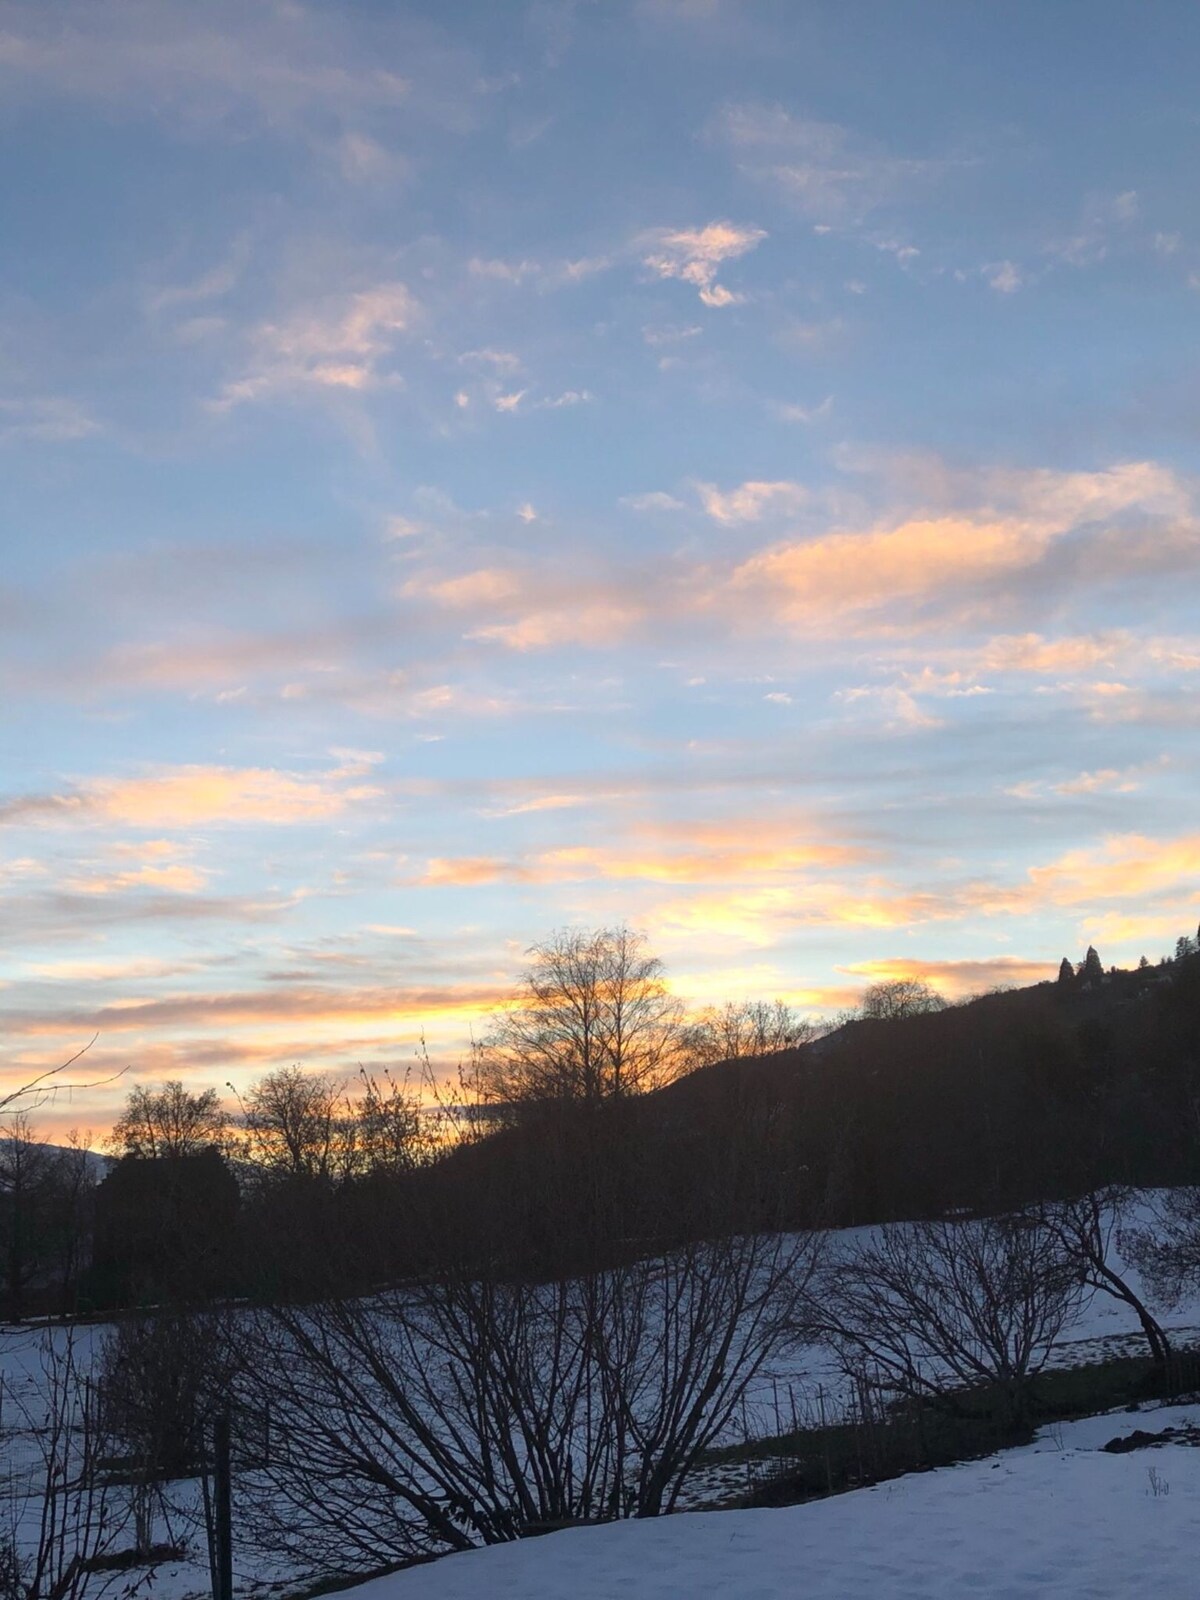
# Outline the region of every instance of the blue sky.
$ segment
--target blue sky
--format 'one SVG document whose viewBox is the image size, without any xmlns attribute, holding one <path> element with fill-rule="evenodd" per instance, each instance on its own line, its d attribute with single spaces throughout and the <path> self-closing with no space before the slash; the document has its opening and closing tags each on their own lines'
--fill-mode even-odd
<svg viewBox="0 0 1200 1600">
<path fill-rule="evenodd" d="M 527 946 L 560 925 L 627 921 L 644 930 L 689 999 L 779 995 L 829 1013 L 880 974 L 921 973 L 950 997 L 1042 975 L 1093 940 L 1109 962 L 1163 952 L 1198 920 L 1197 318 L 1200 16 L 1191 5 L 775 5 L 766 0 L 554 0 L 522 6 L 0 0 L 0 918 L 0 1038 L 12 1082 L 97 1035 L 94 1067 L 221 1086 L 291 1060 L 332 1070 L 408 1063 L 422 1033 L 448 1063 L 512 982 Z M 110 1090 L 57 1109 L 59 1121 L 108 1122 Z"/>
</svg>

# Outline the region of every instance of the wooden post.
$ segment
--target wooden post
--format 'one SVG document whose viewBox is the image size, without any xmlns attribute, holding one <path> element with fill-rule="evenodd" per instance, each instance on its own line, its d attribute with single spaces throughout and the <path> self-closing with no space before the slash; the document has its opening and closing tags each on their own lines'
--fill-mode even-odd
<svg viewBox="0 0 1200 1600">
<path fill-rule="evenodd" d="M 231 1424 L 228 1408 L 218 1413 L 214 1423 L 214 1483 L 216 1552 L 214 1600 L 233 1600 L 231 1477 Z"/>
</svg>

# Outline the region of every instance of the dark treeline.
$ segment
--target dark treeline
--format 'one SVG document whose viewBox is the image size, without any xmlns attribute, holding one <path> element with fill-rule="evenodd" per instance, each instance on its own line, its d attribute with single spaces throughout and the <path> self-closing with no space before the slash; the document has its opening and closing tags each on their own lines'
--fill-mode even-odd
<svg viewBox="0 0 1200 1600">
<path fill-rule="evenodd" d="M 641 939 L 625 930 L 558 935 L 536 950 L 522 989 L 486 1035 L 461 1092 L 432 1110 L 409 1084 L 362 1075 L 348 1084 L 291 1067 L 266 1074 L 235 1107 L 177 1084 L 136 1088 L 114 1130 L 107 1176 L 85 1152 L 47 1148 L 24 1118 L 0 1142 L 0 1241 L 6 1315 L 316 1293 L 329 1285 L 368 1287 L 439 1271 L 447 1263 L 549 1277 L 738 1227 L 747 1230 L 840 1226 L 1012 1208 L 1110 1186 L 1195 1183 L 1200 1087 L 1200 952 L 1185 938 L 1170 962 L 1106 973 L 1095 954 L 1046 983 L 947 1006 L 917 981 L 876 985 L 860 1011 L 823 1034 L 782 1005 L 732 1005 L 684 1018 Z"/>
</svg>

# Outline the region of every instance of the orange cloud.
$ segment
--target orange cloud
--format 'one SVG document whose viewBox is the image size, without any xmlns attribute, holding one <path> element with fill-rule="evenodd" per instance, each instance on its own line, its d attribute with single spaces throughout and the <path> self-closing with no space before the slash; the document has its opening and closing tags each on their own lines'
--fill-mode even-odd
<svg viewBox="0 0 1200 1600">
<path fill-rule="evenodd" d="M 521 869 L 513 863 L 497 858 L 484 857 L 444 858 L 431 858 L 419 882 L 432 886 L 474 886 L 508 879 L 521 874 Z"/>
<path fill-rule="evenodd" d="M 184 993 L 154 998 L 129 997 L 96 1007 L 65 1007 L 55 1011 L 10 1011 L 5 1017 L 6 1029 L 15 1036 L 130 1033 L 163 1028 L 242 1026 L 259 1031 L 291 1027 L 301 1020 L 308 1026 L 388 1025 L 411 1031 L 424 1018 L 439 1016 L 472 1017 L 504 1001 L 509 991 L 491 986 L 357 989 L 283 985 L 240 993 Z"/>
<path fill-rule="evenodd" d="M 181 864 L 160 867 L 148 866 L 103 876 L 77 876 L 65 878 L 62 886 L 70 892 L 100 895 L 119 893 L 132 888 L 146 887 L 178 893 L 196 893 L 204 887 L 208 876 L 199 869 Z"/>
<path fill-rule="evenodd" d="M 274 769 L 191 765 L 162 769 L 132 779 L 93 779 L 64 794 L 26 797 L 0 807 L 0 821 L 99 821 L 140 828 L 185 829 L 201 824 L 259 822 L 281 824 L 329 820 L 357 802 L 378 798 L 382 792 L 378 787 L 347 782 L 344 770 L 304 777 Z"/>
<path fill-rule="evenodd" d="M 979 663 L 982 670 L 1044 674 L 1085 672 L 1110 663 L 1130 648 L 1134 641 L 1128 633 L 1117 633 L 1048 639 L 1036 634 L 998 636 L 992 639 L 981 655 Z"/>
<path fill-rule="evenodd" d="M 1136 834 L 1113 836 L 1097 849 L 1073 851 L 1046 867 L 1031 869 L 1029 876 L 1033 892 L 1058 904 L 1075 905 L 1115 899 L 1150 899 L 1166 893 L 1177 893 L 1186 888 L 1193 895 L 1200 878 L 1200 833 L 1163 841 Z"/>
<path fill-rule="evenodd" d="M 1040 961 L 1017 957 L 1002 956 L 985 959 L 952 961 L 925 960 L 907 957 L 882 959 L 853 964 L 841 969 L 869 983 L 902 979 L 916 979 L 930 983 L 944 998 L 956 1000 L 1003 986 L 1025 986 L 1054 978 L 1058 969 L 1058 960 Z"/>
<path fill-rule="evenodd" d="M 495 857 L 433 858 L 419 881 L 430 885 L 467 885 L 506 881 L 549 883 L 592 879 L 699 884 L 739 880 L 744 882 L 799 874 L 861 860 L 863 851 L 847 845 L 811 841 L 797 836 L 798 827 L 762 817 L 711 824 L 688 822 L 633 825 L 633 832 L 647 840 L 647 847 L 639 850 L 581 845 L 564 846 L 512 861 Z"/>
<path fill-rule="evenodd" d="M 800 543 L 781 544 L 755 555 L 735 569 L 730 580 L 733 591 L 752 596 L 789 622 L 829 623 L 842 614 L 920 601 L 955 586 L 983 582 L 1027 566 L 1043 552 L 1051 536 L 1047 530 L 1017 522 L 976 522 L 969 519 L 946 517 L 861 533 L 836 533 Z"/>
<path fill-rule="evenodd" d="M 494 641 L 518 652 L 548 649 L 568 644 L 592 648 L 605 648 L 622 642 L 644 617 L 645 609 L 632 602 L 598 602 L 590 604 L 567 604 L 560 608 L 535 610 L 510 623 L 487 626 L 473 630 L 469 637 L 478 640 Z"/>
</svg>

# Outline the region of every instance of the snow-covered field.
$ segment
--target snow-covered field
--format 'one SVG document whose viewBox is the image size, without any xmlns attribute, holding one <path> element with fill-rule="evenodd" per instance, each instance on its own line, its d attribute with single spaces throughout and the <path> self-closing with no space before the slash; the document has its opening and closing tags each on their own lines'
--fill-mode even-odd
<svg viewBox="0 0 1200 1600">
<path fill-rule="evenodd" d="M 1200 1581 L 1183 1588 L 1181 1548 L 1194 1547 L 1200 1510 L 1200 1451 L 1180 1444 L 1118 1457 L 1096 1452 L 1105 1440 L 1136 1427 L 1158 1430 L 1187 1416 L 1200 1425 L 1200 1408 L 1114 1415 L 1050 1429 L 1036 1445 L 989 1461 L 954 1467 L 784 1511 L 718 1512 L 692 1509 L 679 1517 L 582 1529 L 448 1558 L 357 1590 L 367 1600 L 485 1600 L 492 1595 L 546 1598 L 748 1595 L 760 1600 L 803 1592 L 806 1596 L 968 1597 L 1152 1595 L 1159 1600 L 1200 1593 Z M 844 1384 L 829 1351 L 804 1345 L 758 1380 L 730 1436 L 738 1440 L 770 1436 L 801 1421 L 836 1420 L 845 1399 Z M 1087 1303 L 1051 1359 L 1054 1366 L 1072 1366 L 1144 1348 L 1136 1319 L 1127 1306 L 1099 1293 Z M 171 1485 L 170 1533 L 190 1544 L 186 1559 L 157 1569 L 148 1589 L 163 1600 L 198 1600 L 210 1590 L 197 1484 Z M 44 1378 L 38 1353 L 42 1331 L 0 1328 L 0 1385 L 32 1410 Z M 296 1591 L 299 1574 L 280 1570 L 235 1540 L 236 1591 L 249 1600 L 271 1600 Z M 684 1495 L 688 1508 L 717 1506 L 747 1489 L 747 1468 L 743 1465 L 701 1469 Z M 1200 1341 L 1200 1304 L 1188 1303 L 1163 1318 L 1179 1346 Z M 71 1336 L 84 1365 L 110 1330 L 81 1326 Z M 0 1499 L 8 1499 L 23 1467 L 11 1456 L 0 1465 Z M 1150 1215 L 1147 1197 L 1123 1220 L 1132 1224 Z M 1154 1493 L 1147 1472 L 1152 1466 L 1171 1491 Z"/>
<path fill-rule="evenodd" d="M 459 1555 L 371 1582 L 353 1591 L 356 1600 L 712 1600 L 1020 1600 L 1193 1600 L 1200 1588 L 1195 1562 L 1200 1540 L 1200 1449 L 1174 1443 L 1114 1456 L 1099 1447 L 1114 1436 L 1200 1423 L 1200 1406 L 1118 1413 L 1045 1430 L 1035 1444 L 986 1460 L 922 1474 L 801 1506 L 772 1510 L 710 1512 L 576 1529 Z"/>
</svg>

